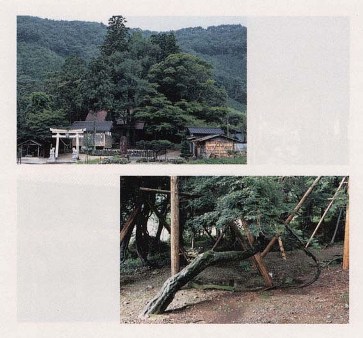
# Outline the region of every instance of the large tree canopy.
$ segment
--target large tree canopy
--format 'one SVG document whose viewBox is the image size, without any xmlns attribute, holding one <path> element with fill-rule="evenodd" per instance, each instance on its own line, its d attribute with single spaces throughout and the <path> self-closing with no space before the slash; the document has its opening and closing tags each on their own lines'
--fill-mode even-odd
<svg viewBox="0 0 363 338">
<path fill-rule="evenodd" d="M 149 76 L 151 81 L 155 82 L 159 85 L 159 89 L 170 101 L 174 103 L 181 100 L 196 101 L 211 104 L 213 99 L 217 101 L 215 105 L 225 105 L 226 101 L 226 93 L 221 89 L 216 87 L 212 77 L 212 66 L 199 58 L 189 54 L 179 53 L 169 55 L 165 60 L 157 64 L 151 68 Z"/>
<path fill-rule="evenodd" d="M 48 141 L 52 140 L 51 139 L 50 127 L 57 127 L 67 125 L 66 116 L 62 110 L 56 110 L 52 108 L 52 102 L 49 96 L 42 92 L 34 92 L 30 97 L 30 102 L 27 108 L 25 118 L 25 126 L 26 124 L 25 136 L 41 142 Z"/>
<path fill-rule="evenodd" d="M 180 144 L 186 126 L 216 126 L 227 129 L 231 126 L 240 130 L 246 131 L 244 115 L 240 112 L 233 113 L 227 105 L 231 102 L 224 88 L 215 81 L 213 66 L 198 56 L 186 53 L 182 53 L 174 32 L 164 33 L 144 33 L 139 30 L 131 30 L 127 27 L 125 17 L 118 15 L 110 18 L 104 37 L 103 43 L 99 46 L 97 53 L 88 53 L 87 61 L 78 48 L 69 48 L 70 54 L 66 53 L 62 42 L 62 56 L 63 64 L 52 58 L 47 66 L 43 65 L 46 60 L 39 55 L 48 53 L 35 53 L 36 58 L 27 58 L 22 55 L 28 51 L 19 44 L 18 109 L 18 136 L 20 141 L 32 130 L 36 130 L 35 125 L 40 126 L 38 122 L 30 128 L 31 123 L 26 121 L 27 107 L 31 93 L 36 90 L 45 92 L 52 100 L 51 109 L 53 115 L 59 113 L 59 121 L 63 120 L 65 111 L 68 125 L 77 120 L 83 120 L 89 111 L 108 110 L 108 120 L 121 120 L 126 127 L 122 133 L 130 141 L 134 139 L 130 131 L 136 120 L 145 121 L 145 140 L 164 139 Z M 18 33 L 21 44 L 29 41 L 42 43 L 40 48 L 46 48 L 46 33 L 42 31 L 41 35 L 33 29 L 26 30 L 21 26 Z M 56 43 L 51 40 L 52 53 L 56 53 Z M 72 42 L 75 38 L 68 30 L 66 35 Z M 49 27 L 53 21 L 47 21 L 46 25 L 53 34 L 54 30 Z M 94 25 L 89 25 L 89 29 L 94 29 Z M 67 29 L 73 25 L 68 24 Z"/>
</svg>

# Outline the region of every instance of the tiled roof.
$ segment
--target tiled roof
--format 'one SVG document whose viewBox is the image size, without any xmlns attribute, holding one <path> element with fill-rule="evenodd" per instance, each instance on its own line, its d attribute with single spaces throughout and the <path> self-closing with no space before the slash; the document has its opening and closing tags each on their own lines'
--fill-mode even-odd
<svg viewBox="0 0 363 338">
<path fill-rule="evenodd" d="M 222 135 L 218 134 L 216 135 L 210 135 L 195 139 L 191 140 L 191 142 L 201 142 L 209 140 L 215 138 L 219 137 L 233 141 L 237 143 L 241 143 L 243 142 L 235 138 L 227 137 L 226 135 Z"/>
<path fill-rule="evenodd" d="M 201 127 L 189 127 L 187 128 L 190 134 L 202 134 L 209 135 L 224 134 L 223 130 L 220 128 Z"/>
<path fill-rule="evenodd" d="M 18 146 L 25 145 L 32 145 L 41 146 L 43 145 L 38 142 L 33 140 L 28 140 L 26 141 L 25 141 L 21 143 L 18 144 Z"/>
<path fill-rule="evenodd" d="M 92 111 L 87 114 L 86 121 L 97 121 L 102 122 L 106 120 L 107 115 L 107 111 L 106 110 L 102 110 L 100 111 L 94 112 Z"/>
<path fill-rule="evenodd" d="M 72 123 L 71 129 L 86 129 L 87 132 L 92 132 L 95 128 L 96 132 L 108 132 L 111 130 L 112 126 L 112 121 L 101 121 L 103 122 L 97 121 L 76 121 Z"/>
</svg>

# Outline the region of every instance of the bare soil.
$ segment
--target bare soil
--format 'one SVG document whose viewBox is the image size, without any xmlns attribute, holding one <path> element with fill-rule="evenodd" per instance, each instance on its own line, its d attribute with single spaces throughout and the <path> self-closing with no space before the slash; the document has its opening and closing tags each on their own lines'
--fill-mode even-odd
<svg viewBox="0 0 363 338">
<path fill-rule="evenodd" d="M 170 270 L 167 266 L 159 269 L 138 268 L 129 273 L 122 273 L 120 281 L 120 305 L 121 323 L 271 323 L 281 324 L 286 323 L 314 324 L 323 323 L 330 323 L 341 324 L 349 322 L 349 272 L 342 270 L 340 258 L 342 254 L 342 245 L 336 245 L 323 249 L 314 251 L 320 261 L 323 270 L 318 280 L 309 286 L 301 288 L 302 284 L 312 279 L 315 272 L 313 262 L 300 250 L 287 252 L 287 260 L 283 261 L 279 252 L 272 252 L 265 258 L 265 262 L 273 277 L 276 288 L 266 290 L 262 279 L 250 260 L 222 266 L 209 267 L 197 277 L 197 282 L 205 285 L 226 285 L 233 286 L 234 292 L 221 290 L 193 288 L 187 286 L 178 292 L 165 314 L 151 316 L 146 320 L 142 320 L 137 317 L 143 308 L 158 292 L 162 285 L 170 275 Z"/>
</svg>

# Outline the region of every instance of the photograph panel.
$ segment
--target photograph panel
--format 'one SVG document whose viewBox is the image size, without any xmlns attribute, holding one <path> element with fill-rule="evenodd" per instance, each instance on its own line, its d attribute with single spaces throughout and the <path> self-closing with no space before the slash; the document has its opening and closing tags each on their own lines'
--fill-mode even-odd
<svg viewBox="0 0 363 338">
<path fill-rule="evenodd" d="M 343 324 L 349 322 L 349 237 L 348 176 L 331 176 L 123 176 L 120 180 L 121 201 L 120 232 L 120 323 L 142 323 L 267 324 L 321 324 L 326 323 Z"/>
<path fill-rule="evenodd" d="M 113 15 L 107 23 L 48 19 L 32 16 L 17 16 L 17 159 L 19 164 L 57 164 L 61 163 L 108 164 L 162 163 L 183 164 L 247 164 L 247 29 L 244 18 L 229 17 L 189 17 L 183 18 L 159 17 L 130 17 L 131 27 L 127 18 L 121 15 Z"/>
</svg>

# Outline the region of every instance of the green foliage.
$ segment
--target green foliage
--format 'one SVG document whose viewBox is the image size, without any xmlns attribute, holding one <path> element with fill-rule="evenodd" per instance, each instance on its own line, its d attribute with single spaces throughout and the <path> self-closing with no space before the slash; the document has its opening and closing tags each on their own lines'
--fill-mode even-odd
<svg viewBox="0 0 363 338">
<path fill-rule="evenodd" d="M 155 65 L 150 69 L 149 76 L 150 80 L 158 84 L 158 90 L 162 93 L 173 103 L 177 102 L 181 100 L 202 102 L 207 103 L 217 103 L 214 101 L 219 100 L 218 105 L 224 105 L 226 100 L 226 94 L 215 86 L 213 81 L 211 72 L 212 66 L 201 59 L 189 54 L 181 53 L 169 55 L 165 60 Z"/>
<path fill-rule="evenodd" d="M 202 58 L 214 66 L 214 74 L 216 81 L 226 89 L 230 98 L 242 105 L 247 104 L 247 28 L 240 25 L 222 25 L 220 26 L 209 27 L 206 29 L 199 27 L 182 29 L 175 32 L 177 40 L 181 48 L 185 52 L 190 53 Z M 231 106 L 243 111 L 242 106 L 236 107 L 235 105 Z"/>
<path fill-rule="evenodd" d="M 246 156 L 244 155 L 240 155 L 242 156 L 239 156 L 231 158 L 208 158 L 198 159 L 188 162 L 190 164 L 246 164 L 247 162 Z"/>
<path fill-rule="evenodd" d="M 17 41 L 46 48 L 62 57 L 76 55 L 88 60 L 94 57 L 98 54 L 97 46 L 101 45 L 106 32 L 106 26 L 101 23 L 74 21 L 59 21 L 27 16 L 17 16 Z"/>
<path fill-rule="evenodd" d="M 178 53 L 180 52 L 180 48 L 177 43 L 174 33 L 170 32 L 168 33 L 163 33 L 155 34 L 151 35 L 150 39 L 151 43 L 157 46 L 158 46 L 158 50 L 156 54 L 156 62 L 160 62 L 164 60 L 168 55 Z"/>
<path fill-rule="evenodd" d="M 171 142 L 167 140 L 156 140 L 148 141 L 142 140 L 138 142 L 137 141 L 136 146 L 141 149 L 152 150 L 156 153 L 158 153 L 161 151 L 165 151 L 165 150 L 173 148 L 174 144 Z"/>
<path fill-rule="evenodd" d="M 129 29 L 123 16 L 113 16 L 109 21 L 109 25 L 74 21 L 56 21 L 31 17 L 18 16 L 18 84 L 17 88 L 18 98 L 17 124 L 19 138 L 24 139 L 29 131 L 26 120 L 26 111 L 30 96 L 34 92 L 45 92 L 52 97 L 52 113 L 59 112 L 59 120 L 63 120 L 65 111 L 68 125 L 74 121 L 84 119 L 89 110 L 108 110 L 110 120 L 122 119 L 126 125 L 132 125 L 137 118 L 145 121 L 146 138 L 150 140 L 158 138 L 180 143 L 186 125 L 226 127 L 226 123 L 245 132 L 245 123 L 244 106 L 230 98 L 238 99 L 240 94 L 239 85 L 244 88 L 245 81 L 241 72 L 240 65 L 235 63 L 233 58 L 245 59 L 245 29 L 240 26 L 224 26 L 205 29 L 188 29 L 175 32 L 155 34 Z M 231 101 L 240 111 L 230 118 L 231 110 L 226 107 Z M 230 95 L 227 99 L 225 87 Z M 223 64 L 231 62 L 231 67 Z"/>
<path fill-rule="evenodd" d="M 116 155 L 109 158 L 105 158 L 99 163 L 102 164 L 127 164 L 131 162 L 127 159 Z"/>
<path fill-rule="evenodd" d="M 189 200 L 184 207 L 188 215 L 186 225 L 192 229 L 215 226 L 220 229 L 239 218 L 248 222 L 251 231 L 256 237 L 260 234 L 270 237 L 274 234 L 289 235 L 283 225 L 284 221 L 310 185 L 314 177 L 238 177 L 187 177 L 183 178 L 182 190 L 196 194 L 200 196 Z M 304 224 L 301 220 L 301 215 L 308 213 L 310 217 L 320 214 L 327 204 L 326 195 L 332 197 L 341 179 L 340 177 L 324 177 L 313 193 L 310 200 L 302 207 L 301 212 L 290 225 L 296 234 L 303 240 L 304 236 Z M 347 201 L 346 191 L 341 190 L 341 201 L 337 200 L 337 204 L 344 205 Z M 338 209 L 332 210 L 330 217 L 336 217 Z M 316 241 L 312 245 L 318 248 L 318 242 Z"/>
<path fill-rule="evenodd" d="M 138 108 L 135 114 L 135 118 L 140 120 L 145 121 L 145 133 L 152 138 L 157 135 L 160 138 L 165 138 L 174 139 L 183 128 L 185 124 L 185 120 L 183 116 L 183 111 L 179 107 L 175 106 L 162 94 L 158 94 L 152 97 L 148 96 L 145 99 L 142 107 Z"/>
<path fill-rule="evenodd" d="M 126 21 L 123 16 L 117 15 L 110 18 L 108 22 L 107 33 L 101 49 L 102 55 L 109 56 L 116 52 L 120 52 L 124 51 L 128 49 L 129 29 L 125 25 Z"/>
<path fill-rule="evenodd" d="M 61 110 L 52 110 L 52 103 L 50 97 L 44 93 L 40 92 L 36 92 L 31 95 L 30 99 L 30 103 L 27 109 L 25 118 L 25 122 L 26 130 L 24 133 L 29 137 L 42 142 L 51 140 L 51 133 L 49 128 L 54 127 L 58 127 L 67 124 L 64 112 Z"/>
<path fill-rule="evenodd" d="M 50 74 L 47 83 L 48 92 L 53 95 L 55 104 L 67 112 L 69 124 L 75 121 L 83 120 L 86 116 L 87 110 L 85 106 L 85 100 L 83 90 L 85 86 L 85 78 L 87 71 L 87 66 L 84 60 L 79 57 L 76 56 L 72 57 L 67 57 L 60 71 Z"/>
<path fill-rule="evenodd" d="M 180 156 L 184 158 L 188 158 L 192 156 L 192 154 L 190 150 L 189 142 L 185 140 L 183 140 L 181 144 L 181 152 Z"/>
</svg>

